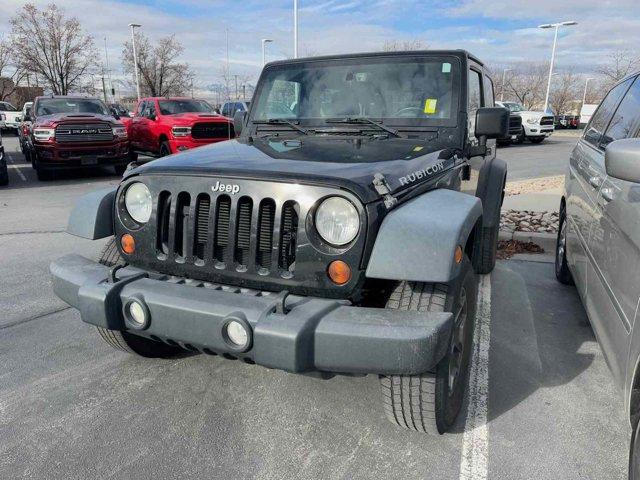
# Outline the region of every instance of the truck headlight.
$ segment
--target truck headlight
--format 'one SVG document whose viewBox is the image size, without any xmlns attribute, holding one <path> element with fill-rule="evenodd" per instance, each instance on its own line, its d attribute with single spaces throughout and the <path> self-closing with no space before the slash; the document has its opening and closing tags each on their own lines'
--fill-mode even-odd
<svg viewBox="0 0 640 480">
<path fill-rule="evenodd" d="M 127 187 L 125 194 L 125 205 L 127 212 L 131 217 L 135 221 L 142 224 L 148 222 L 151 216 L 152 210 L 152 196 L 147 186 L 140 182 L 136 182 Z"/>
<path fill-rule="evenodd" d="M 126 127 L 122 126 L 117 126 L 112 128 L 113 136 L 117 138 L 126 139 L 128 136 L 127 132 Z"/>
<path fill-rule="evenodd" d="M 530 118 L 525 121 L 529 124 L 537 124 L 539 121 L 539 119 L 534 118 Z"/>
<path fill-rule="evenodd" d="M 34 132 L 34 136 L 35 140 L 40 141 L 47 141 L 51 139 L 55 136 L 55 130 L 51 128 L 37 128 L 32 132 Z"/>
<path fill-rule="evenodd" d="M 345 245 L 352 241 L 358 234 L 360 223 L 359 215 L 354 205 L 343 197 L 334 196 L 326 199 L 321 203 L 316 212 L 315 217 L 315 223 L 317 231 L 324 240 L 334 245 Z"/>
<path fill-rule="evenodd" d="M 172 127 L 172 133 L 174 137 L 185 137 L 190 135 L 191 133 L 191 127 L 186 127 L 174 126 L 176 127 Z"/>
</svg>

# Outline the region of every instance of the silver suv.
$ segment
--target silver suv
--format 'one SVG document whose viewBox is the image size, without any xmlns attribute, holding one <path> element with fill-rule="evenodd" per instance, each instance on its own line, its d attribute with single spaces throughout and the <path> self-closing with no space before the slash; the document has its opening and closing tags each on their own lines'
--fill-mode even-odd
<svg viewBox="0 0 640 480">
<path fill-rule="evenodd" d="M 555 275 L 563 283 L 575 283 L 616 384 L 624 391 L 625 407 L 633 432 L 630 451 L 630 479 L 640 479 L 640 442 L 635 441 L 638 436 L 640 412 L 640 326 L 636 327 L 635 322 L 639 320 L 640 288 L 640 72 L 624 79 L 611 89 L 596 111 L 571 155 L 564 193 L 560 207 L 560 224 L 556 253 Z"/>
</svg>

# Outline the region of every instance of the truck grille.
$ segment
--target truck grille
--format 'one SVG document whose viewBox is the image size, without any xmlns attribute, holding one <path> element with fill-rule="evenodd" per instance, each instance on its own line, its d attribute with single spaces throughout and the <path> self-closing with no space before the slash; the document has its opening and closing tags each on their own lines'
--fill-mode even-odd
<svg viewBox="0 0 640 480">
<path fill-rule="evenodd" d="M 113 140 L 113 134 L 111 126 L 105 123 L 89 123 L 87 124 L 62 124 L 57 126 L 55 132 L 55 138 L 56 142 L 63 143 L 92 142 L 108 142 Z"/>
<path fill-rule="evenodd" d="M 277 270 L 283 278 L 292 278 L 295 267 L 299 207 L 295 201 L 285 201 L 278 210 L 274 199 L 268 198 L 257 200 L 249 196 L 234 197 L 223 193 L 218 194 L 200 193 L 193 198 L 189 192 L 177 192 L 162 191 L 158 196 L 157 212 L 156 247 L 159 259 L 165 261 L 172 259 L 177 262 L 199 265 L 211 264 L 217 270 L 233 269 L 237 272 L 248 272 L 267 275 Z"/>
<path fill-rule="evenodd" d="M 552 116 L 545 116 L 541 118 L 540 125 L 543 126 L 550 125 L 554 125 L 554 117 Z"/>
<path fill-rule="evenodd" d="M 230 123 L 214 122 L 200 122 L 195 124 L 192 126 L 191 135 L 193 139 L 208 139 L 231 138 L 235 137 L 233 127 Z"/>
<path fill-rule="evenodd" d="M 509 128 L 508 130 L 510 135 L 516 135 L 520 133 L 521 132 L 522 124 L 522 119 L 520 116 L 516 115 L 511 115 L 509 119 Z"/>
</svg>

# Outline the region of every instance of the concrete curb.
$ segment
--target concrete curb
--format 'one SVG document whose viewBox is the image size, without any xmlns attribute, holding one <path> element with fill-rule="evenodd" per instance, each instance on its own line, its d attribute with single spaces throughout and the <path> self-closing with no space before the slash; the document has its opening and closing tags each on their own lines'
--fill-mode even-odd
<svg viewBox="0 0 640 480">
<path fill-rule="evenodd" d="M 533 243 L 539 246 L 547 253 L 555 252 L 556 243 L 557 237 L 557 233 L 546 233 L 530 232 L 499 230 L 499 240 L 513 240 L 526 243 L 529 242 Z"/>
</svg>

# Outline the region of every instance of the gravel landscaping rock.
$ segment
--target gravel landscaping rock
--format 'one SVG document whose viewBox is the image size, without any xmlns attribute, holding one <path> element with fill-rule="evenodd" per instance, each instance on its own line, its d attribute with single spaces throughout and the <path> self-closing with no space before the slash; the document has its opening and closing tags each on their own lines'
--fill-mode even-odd
<svg viewBox="0 0 640 480">
<path fill-rule="evenodd" d="M 559 217 L 557 212 L 537 212 L 525 210 L 520 211 L 516 210 L 507 210 L 502 212 L 501 217 L 500 229 L 505 231 L 512 232 L 517 231 L 524 232 L 555 233 L 558 229 L 558 223 Z"/>
</svg>

